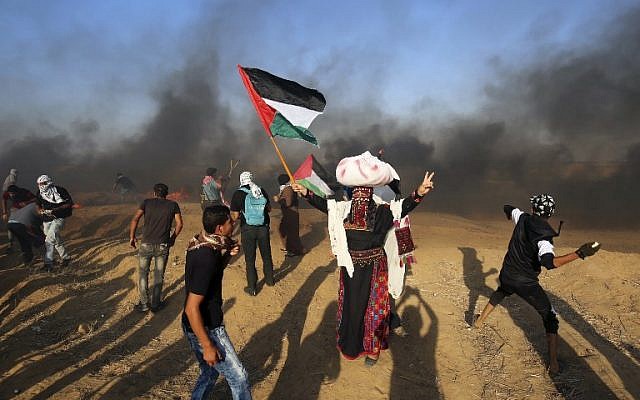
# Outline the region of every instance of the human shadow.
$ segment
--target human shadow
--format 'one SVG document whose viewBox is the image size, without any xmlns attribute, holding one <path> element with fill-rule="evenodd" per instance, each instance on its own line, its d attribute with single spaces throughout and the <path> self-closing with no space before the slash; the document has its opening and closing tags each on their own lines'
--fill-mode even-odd
<svg viewBox="0 0 640 400">
<path fill-rule="evenodd" d="M 131 327 L 136 326 L 146 316 L 134 310 L 124 316 L 108 329 L 104 329 L 94 336 L 75 345 L 67 351 L 51 354 L 38 363 L 38 368 L 34 368 L 33 364 L 29 364 L 30 375 L 38 375 L 27 378 L 22 376 L 22 379 L 35 382 L 40 382 L 46 377 L 51 375 L 58 370 L 63 370 L 83 360 L 93 359 L 81 367 L 73 369 L 69 372 L 56 380 L 33 397 L 33 399 L 46 399 L 89 374 L 96 372 L 106 364 L 116 363 L 134 354 L 157 338 L 166 327 L 170 325 L 182 308 L 182 303 L 174 300 L 183 293 L 177 289 L 183 281 L 183 277 L 173 282 L 166 290 L 170 293 L 165 300 L 167 307 L 161 311 L 162 315 L 155 316 L 146 323 L 133 329 L 129 334 Z M 120 336 L 124 333 L 129 333 L 124 340 Z M 122 299 L 115 299 L 117 305 Z M 95 356 L 96 352 L 101 355 Z"/>
<path fill-rule="evenodd" d="M 336 380 L 340 371 L 340 361 L 339 352 L 335 349 L 336 319 L 338 305 L 337 301 L 333 301 L 326 308 L 322 319 L 316 331 L 307 336 L 302 343 L 289 340 L 289 346 L 285 363 L 269 399 L 275 400 L 288 398 L 313 400 L 319 397 L 321 386 Z"/>
<path fill-rule="evenodd" d="M 99 331 L 108 319 L 97 317 L 101 314 L 106 315 L 112 314 L 116 306 L 127 295 L 124 291 L 113 297 L 116 288 L 131 286 L 131 278 L 129 273 L 88 290 L 83 296 L 70 296 L 59 299 L 64 303 L 50 316 L 43 315 L 28 325 L 11 333 L 9 337 L 3 341 L 0 350 L 2 354 L 3 372 L 13 368 L 10 375 L 4 374 L 5 378 L 0 393 L 0 398 L 11 395 L 3 390 L 18 386 L 26 382 L 29 386 L 33 386 L 57 372 L 75 364 L 94 352 L 87 353 L 83 352 L 92 346 L 86 345 L 96 339 L 103 344 L 114 340 L 114 337 L 108 340 L 102 337 L 111 329 L 105 329 L 103 333 L 86 340 L 81 339 L 77 330 L 77 321 L 86 321 L 88 331 Z M 78 343 L 65 352 L 65 345 L 79 339 Z M 41 352 L 48 353 L 35 361 L 29 359 Z M 29 341 L 29 346 L 24 346 L 25 340 Z M 91 307 L 99 304 L 98 310 Z"/>
<path fill-rule="evenodd" d="M 324 240 L 326 236 L 324 229 L 325 223 L 321 221 L 314 223 L 310 226 L 310 230 L 301 237 L 301 241 L 308 252 Z M 300 264 L 305 255 L 290 257 L 285 257 L 280 267 L 274 271 L 274 278 L 276 282 L 282 280 L 290 273 L 296 269 Z"/>
<path fill-rule="evenodd" d="M 438 318 L 433 310 L 424 299 L 417 288 L 407 287 L 401 300 L 396 303 L 398 308 L 410 298 L 415 297 L 418 301 L 418 305 L 408 305 L 404 307 L 402 314 L 403 326 L 408 334 L 404 337 L 392 336 L 390 348 L 393 361 L 389 399 L 405 400 L 416 399 L 443 399 L 437 384 L 437 372 L 435 354 L 438 337 Z M 425 311 L 428 317 L 428 328 L 426 334 L 421 335 L 424 324 L 421 314 L 421 308 Z"/>
<path fill-rule="evenodd" d="M 81 272 L 73 271 L 73 265 L 63 270 L 57 270 L 53 273 L 36 272 L 33 279 L 34 273 L 27 271 L 22 275 L 26 278 L 32 277 L 26 284 L 18 289 L 0 305 L 0 334 L 10 331 L 19 323 L 43 312 L 59 302 L 72 297 L 78 293 L 67 290 L 31 306 L 12 316 L 10 320 L 5 321 L 13 310 L 17 308 L 21 300 L 27 298 L 34 293 L 60 282 L 60 274 L 74 272 L 74 286 L 81 286 L 103 275 L 108 265 L 117 265 L 133 253 L 129 252 L 120 253 L 106 263 L 98 264 L 92 263 L 98 254 L 118 245 L 118 243 L 106 242 L 99 244 L 92 240 L 86 243 L 93 249 L 78 259 L 75 263 L 84 266 Z"/>
<path fill-rule="evenodd" d="M 640 366 L 608 340 L 604 337 L 564 300 L 551 292 L 547 292 L 552 304 L 567 323 L 580 333 L 583 338 L 601 354 L 606 358 L 611 366 L 616 372 L 618 376 L 622 381 L 626 390 L 635 398 L 640 398 Z M 638 349 L 635 349 L 635 353 L 630 351 L 631 355 L 636 357 L 637 362 Z"/>
<path fill-rule="evenodd" d="M 258 330 L 240 352 L 239 356 L 248 372 L 252 385 L 260 382 L 274 371 L 282 356 L 283 346 L 283 341 L 287 339 L 290 349 L 299 349 L 303 330 L 307 315 L 309 306 L 318 288 L 336 269 L 336 263 L 333 259 L 329 264 L 315 269 L 309 276 L 282 311 L 279 318 Z"/>
<path fill-rule="evenodd" d="M 5 332 L 13 329 L 14 325 L 3 324 L 5 319 L 19 304 L 21 299 L 28 298 L 31 294 L 44 288 L 58 283 L 60 274 L 70 273 L 74 274 L 74 284 L 78 285 L 96 278 L 105 273 L 107 268 L 118 264 L 125 258 L 133 254 L 131 248 L 121 252 L 106 263 L 99 264 L 95 263 L 105 252 L 121 245 L 121 232 L 126 228 L 128 219 L 116 214 L 111 214 L 99 217 L 87 224 L 75 221 L 76 228 L 68 234 L 68 240 L 73 241 L 73 245 L 66 245 L 72 254 L 82 252 L 80 256 L 76 257 L 70 266 L 63 268 L 55 268 L 53 273 L 45 273 L 33 268 L 13 270 L 11 275 L 3 278 L 3 291 L 11 290 L 24 280 L 29 280 L 26 284 L 19 288 L 0 305 L 0 331 Z M 72 294 L 66 292 L 53 297 L 28 308 L 11 319 L 15 321 L 21 321 L 28 317 L 43 311 Z M 96 235 L 101 228 L 107 228 L 111 226 L 108 231 L 96 237 Z M 83 268 L 78 271 L 79 264 Z M 35 275 L 37 279 L 31 279 Z M 4 274 L 4 270 L 0 275 Z"/>
<path fill-rule="evenodd" d="M 616 395 L 601 378 L 599 374 L 563 339 L 561 329 L 558 335 L 559 360 L 564 366 L 562 373 L 550 376 L 557 391 L 568 398 L 581 398 L 585 395 L 595 399 L 617 399 Z M 548 349 L 544 328 L 539 316 L 525 301 L 516 296 L 511 296 L 508 300 L 503 303 L 514 323 L 521 329 L 525 336 L 539 356 L 548 363 L 547 353 Z M 575 380 L 569 377 L 578 375 L 581 381 L 577 386 Z"/>
<path fill-rule="evenodd" d="M 132 367 L 127 375 L 118 378 L 116 383 L 107 382 L 100 386 L 93 389 L 90 397 L 96 396 L 108 385 L 109 389 L 99 396 L 101 399 L 132 398 L 136 398 L 147 393 L 155 386 L 171 377 L 177 376 L 189 369 L 192 364 L 196 363 L 194 357 L 188 356 L 191 354 L 188 341 L 181 337 L 165 347 L 162 350 L 155 353 L 149 358 L 139 363 Z M 225 313 L 235 305 L 237 299 L 235 297 L 225 301 L 223 305 L 223 313 Z"/>
<path fill-rule="evenodd" d="M 483 261 L 479 260 L 476 249 L 468 247 L 459 247 L 458 249 L 462 252 L 463 258 L 463 275 L 465 284 L 469 290 L 468 299 L 468 307 L 464 314 L 464 318 L 468 325 L 472 325 L 476 307 L 479 296 L 482 295 L 488 298 L 494 290 L 485 284 L 485 278 L 498 272 L 497 268 L 492 268 L 487 272 L 483 272 Z"/>
</svg>

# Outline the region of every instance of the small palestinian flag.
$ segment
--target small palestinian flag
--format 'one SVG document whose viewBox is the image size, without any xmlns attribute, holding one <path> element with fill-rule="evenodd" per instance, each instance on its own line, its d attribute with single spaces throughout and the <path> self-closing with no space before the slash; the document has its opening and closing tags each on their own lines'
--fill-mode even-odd
<svg viewBox="0 0 640 400">
<path fill-rule="evenodd" d="M 317 161 L 313 155 L 309 155 L 294 174 L 294 177 L 297 183 L 299 183 L 319 196 L 326 198 L 326 197 L 334 194 L 326 182 L 334 181 L 322 166 Z"/>
<path fill-rule="evenodd" d="M 280 136 L 305 140 L 317 146 L 317 140 L 308 129 L 313 120 L 324 111 L 326 103 L 324 96 L 316 90 L 304 87 L 295 82 L 278 77 L 260 69 L 243 67 L 238 64 L 238 69 L 244 84 L 266 131 L 272 136 Z"/>
</svg>

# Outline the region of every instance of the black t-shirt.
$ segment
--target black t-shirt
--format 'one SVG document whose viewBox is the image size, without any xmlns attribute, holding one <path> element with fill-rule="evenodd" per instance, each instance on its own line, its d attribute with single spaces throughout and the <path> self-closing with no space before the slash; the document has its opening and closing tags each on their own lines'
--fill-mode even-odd
<svg viewBox="0 0 640 400">
<path fill-rule="evenodd" d="M 57 209 L 60 207 L 68 204 L 73 205 L 73 201 L 70 195 L 66 189 L 60 186 L 55 186 L 56 189 L 63 201 L 59 203 L 52 203 L 48 201 L 43 198 L 39 191 L 36 198 L 36 202 L 38 206 L 45 210 L 56 210 L 51 213 L 54 215 L 44 216 L 43 219 L 46 222 L 50 222 L 57 218 L 66 218 L 72 215 L 72 207 L 62 208 L 64 209 Z"/>
<path fill-rule="evenodd" d="M 197 249 L 188 251 L 186 256 L 185 273 L 185 304 L 189 293 L 205 296 L 199 308 L 205 327 L 209 329 L 213 329 L 222 325 L 223 320 L 222 303 L 222 282 L 224 270 L 230 258 L 221 254 L 221 252 L 210 247 L 203 246 Z M 182 321 L 190 332 L 191 327 L 184 311 L 182 315 Z"/>
<path fill-rule="evenodd" d="M 144 213 L 144 222 L 142 243 L 155 244 L 168 243 L 170 236 L 170 231 L 175 214 L 181 214 L 179 206 L 176 202 L 162 198 L 151 198 L 143 201 L 139 207 Z"/>
<path fill-rule="evenodd" d="M 244 216 L 245 204 L 245 199 L 248 194 L 242 190 L 238 189 L 234 192 L 231 202 L 230 207 L 230 211 L 240 212 L 241 216 L 241 226 L 246 225 L 246 221 Z M 268 211 L 270 204 L 269 197 L 266 191 L 261 187 L 261 192 L 267 201 L 264 212 L 264 225 L 269 225 L 270 223 L 269 215 Z M 249 185 L 244 185 L 243 188 L 249 189 Z"/>
<path fill-rule="evenodd" d="M 513 285 L 522 284 L 529 285 L 538 283 L 538 276 L 541 271 L 541 263 L 538 257 L 538 242 L 545 240 L 553 244 L 553 237 L 558 235 L 548 223 L 547 220 L 537 216 L 523 213 L 519 218 L 512 235 L 500 274 L 500 280 Z"/>
</svg>

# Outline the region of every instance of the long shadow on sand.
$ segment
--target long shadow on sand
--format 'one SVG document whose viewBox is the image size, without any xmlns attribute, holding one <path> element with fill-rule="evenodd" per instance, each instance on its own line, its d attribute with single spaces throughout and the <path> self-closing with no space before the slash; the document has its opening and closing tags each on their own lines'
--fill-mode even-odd
<svg viewBox="0 0 640 400">
<path fill-rule="evenodd" d="M 319 326 L 315 331 L 307 336 L 302 343 L 290 340 L 286 361 L 269 399 L 277 400 L 289 398 L 294 399 L 304 399 L 313 400 L 319 397 L 321 386 L 336 380 L 340 371 L 340 364 L 339 353 L 335 349 L 336 316 L 338 307 L 337 301 L 332 301 L 326 309 Z"/>
<path fill-rule="evenodd" d="M 552 377 L 556 390 L 568 398 L 580 398 L 584 395 L 596 399 L 613 399 L 617 397 L 595 371 L 590 366 L 562 337 L 562 329 L 558 334 L 559 347 L 559 358 L 566 363 L 563 372 Z M 535 350 L 542 359 L 547 359 L 547 349 L 546 336 L 539 315 L 523 300 L 516 295 L 511 295 L 500 304 L 505 307 L 514 322 L 522 331 Z M 553 305 L 560 304 L 563 309 L 563 316 L 566 322 L 573 326 L 581 335 L 591 341 L 594 346 L 613 364 L 619 360 L 626 359 L 626 376 L 635 370 L 630 366 L 634 363 L 616 349 L 605 339 L 598 335 L 595 331 L 567 302 L 547 292 Z M 461 250 L 464 256 L 463 261 L 465 273 L 469 270 L 476 268 L 482 270 L 482 262 L 476 258 L 476 249 L 466 248 Z M 471 274 L 482 281 L 464 280 L 470 291 L 475 291 L 489 297 L 493 291 L 484 284 L 484 273 Z M 625 386 L 634 387 L 637 393 L 637 383 L 625 379 Z M 576 384 L 570 376 L 580 376 L 580 383 Z M 611 356 L 615 351 L 616 357 Z"/>
<path fill-rule="evenodd" d="M 309 251 L 314 248 L 326 238 L 324 227 L 327 224 L 321 221 L 311 225 L 310 230 L 301 237 L 301 240 L 305 248 Z M 274 271 L 274 278 L 276 282 L 282 280 L 290 273 L 298 267 L 305 255 L 292 257 L 285 257 L 280 267 Z"/>
<path fill-rule="evenodd" d="M 568 323 L 601 354 L 606 358 L 611 366 L 623 382 L 625 389 L 631 394 L 633 398 L 640 398 L 640 366 L 617 348 L 614 344 L 604 337 L 576 311 L 564 300 L 552 293 L 547 292 L 552 304 L 567 323 Z"/>
<path fill-rule="evenodd" d="M 87 359 L 91 358 L 97 353 L 102 353 L 81 367 L 73 369 L 50 384 L 32 398 L 37 399 L 46 399 L 91 373 L 98 372 L 104 365 L 116 363 L 135 353 L 156 339 L 160 334 L 175 318 L 177 314 L 181 309 L 181 302 L 173 300 L 179 297 L 180 291 L 175 289 L 182 283 L 182 279 L 178 279 L 165 289 L 167 293 L 174 292 L 164 300 L 170 305 L 162 311 L 162 316 L 151 318 L 146 324 L 130 330 L 144 319 L 145 315 L 135 311 L 125 315 L 113 324 L 103 329 L 98 333 L 62 351 L 54 352 L 22 369 L 4 382 L 8 387 L 12 387 L 11 382 L 16 381 L 31 382 L 35 384 L 52 376 Z M 120 295 L 106 300 L 108 308 L 113 310 L 122 300 Z M 110 288 L 117 287 L 119 282 L 113 282 Z M 82 298 L 72 300 L 82 302 Z M 78 309 L 76 304 L 72 309 Z M 97 299 L 92 298 L 92 303 Z"/>
<path fill-rule="evenodd" d="M 22 267 L 0 272 L 2 296 L 11 290 L 15 290 L 0 306 L 0 333 L 9 331 L 14 328 L 14 324 L 5 324 L 5 319 L 19 304 L 21 300 L 46 287 L 60 283 L 60 273 L 74 272 L 76 266 L 82 266 L 82 274 L 77 274 L 73 281 L 76 285 L 93 280 L 104 274 L 108 266 L 118 265 L 125 258 L 133 253 L 130 249 L 119 254 L 108 262 L 101 264 L 96 264 L 96 260 L 107 251 L 118 246 L 122 242 L 121 233 L 128 224 L 128 219 L 114 214 L 101 217 L 87 224 L 81 225 L 68 235 L 70 241 L 74 237 L 91 239 L 73 241 L 73 245 L 67 242 L 67 247 L 72 255 L 79 252 L 83 252 L 82 256 L 78 258 L 68 267 L 64 269 L 55 269 L 53 274 L 43 272 L 35 269 L 37 265 L 31 268 Z M 65 291 L 66 292 L 58 295 L 25 310 L 17 315 L 13 316 L 12 321 L 21 321 L 38 314 L 54 304 L 76 294 Z M 112 226 L 107 232 L 95 237 L 99 229 Z M 27 283 L 21 287 L 14 289 L 26 279 Z"/>
<path fill-rule="evenodd" d="M 252 385 L 262 381 L 275 370 L 282 356 L 284 339 L 288 341 L 289 351 L 292 356 L 300 354 L 302 334 L 310 304 L 318 288 L 336 269 L 336 263 L 333 259 L 329 264 L 315 269 L 301 286 L 298 291 L 282 311 L 280 317 L 257 331 L 240 351 L 239 356 L 248 372 Z M 219 382 L 216 386 L 214 393 L 228 392 L 225 384 Z M 293 375 L 301 380 L 309 378 L 303 376 L 305 370 L 299 370 Z M 322 374 L 317 374 L 313 376 L 320 381 L 324 379 Z M 329 370 L 326 375 L 334 375 Z M 292 367 L 288 366 L 288 370 L 292 371 Z"/>
<path fill-rule="evenodd" d="M 481 294 L 488 298 L 493 291 L 485 282 L 487 276 L 495 274 L 499 271 L 492 267 L 486 274 L 482 269 L 483 261 L 479 260 L 475 249 L 467 247 L 459 247 L 458 249 L 463 253 L 463 275 L 465 284 L 469 290 L 469 294 L 468 307 L 464 315 L 466 323 L 472 325 L 478 299 Z"/>
<path fill-rule="evenodd" d="M 126 375 L 118 378 L 115 384 L 111 382 L 107 382 L 100 387 L 96 387 L 90 396 L 95 396 L 102 391 L 104 387 L 110 385 L 109 389 L 99 397 L 103 399 L 134 398 L 148 393 L 155 386 L 172 377 L 178 376 L 190 368 L 191 365 L 197 364 L 191 353 L 188 342 L 182 336 L 180 338 L 162 349 L 161 351 L 156 352 L 148 359 L 132 367 Z M 234 297 L 223 303 L 223 314 L 232 308 L 236 301 Z M 181 312 L 182 308 L 180 303 L 179 311 Z M 177 306 L 179 302 L 175 302 Z M 177 393 L 172 393 L 177 396 Z"/>
<path fill-rule="evenodd" d="M 76 240 L 69 246 L 71 251 L 85 249 L 80 257 L 69 267 L 53 274 L 45 274 L 29 282 L 16 293 L 15 297 L 21 299 L 50 285 L 60 285 L 60 278 L 64 276 L 63 290 L 58 294 L 20 312 L 2 325 L 2 332 L 12 332 L 0 347 L 1 363 L 0 371 L 12 370 L 10 375 L 4 374 L 0 391 L 0 398 L 10 397 L 11 393 L 3 393 L 10 388 L 37 387 L 40 391 L 33 398 L 47 398 L 87 375 L 97 371 L 103 366 L 124 358 L 134 353 L 159 335 L 181 309 L 181 302 L 171 302 L 183 280 L 178 279 L 165 289 L 165 293 L 176 291 L 166 299 L 169 305 L 162 313 L 162 318 L 154 318 L 145 326 L 132 330 L 145 316 L 136 312 L 125 315 L 116 321 L 110 321 L 109 316 L 116 314 L 128 292 L 134 288 L 132 276 L 135 268 L 116 278 L 100 282 L 103 276 L 112 268 L 134 253 L 129 249 L 102 263 L 96 262 L 122 244 L 121 232 L 126 226 L 126 217 L 114 223 L 108 225 L 106 219 L 99 223 L 83 227 L 76 231 L 79 237 L 90 237 L 91 233 L 97 234 L 99 229 L 109 234 L 86 240 Z M 13 331 L 21 322 L 37 316 L 56 304 L 62 304 L 50 315 L 38 317 L 28 325 Z M 57 374 L 92 357 L 96 358 L 86 364 L 56 377 Z M 76 329 L 81 321 L 87 323 L 89 333 L 79 334 Z M 39 383 L 47 379 L 51 382 L 48 386 Z M 3 309 L 3 315 L 7 315 L 12 311 Z M 25 341 L 29 342 L 29 346 L 24 345 Z M 104 352 L 98 356 L 94 354 Z"/>
<path fill-rule="evenodd" d="M 437 373 L 435 355 L 438 336 L 438 319 L 434 311 L 422 297 L 418 289 L 406 286 L 402 299 L 396 303 L 398 308 L 410 298 L 415 297 L 418 301 L 418 306 L 412 305 L 405 306 L 402 313 L 402 324 L 408 334 L 406 337 L 391 336 L 390 350 L 393 360 L 393 369 L 392 373 L 389 399 L 394 400 L 429 399 L 443 399 L 437 384 Z M 427 313 L 429 326 L 425 335 L 420 334 L 425 323 L 421 315 L 421 307 Z"/>
</svg>

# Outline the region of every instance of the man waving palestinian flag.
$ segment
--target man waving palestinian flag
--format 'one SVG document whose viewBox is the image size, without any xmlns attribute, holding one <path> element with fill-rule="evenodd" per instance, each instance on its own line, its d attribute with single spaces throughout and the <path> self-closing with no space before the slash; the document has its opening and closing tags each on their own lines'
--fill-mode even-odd
<svg viewBox="0 0 640 400">
<path fill-rule="evenodd" d="M 281 78 L 260 69 L 243 67 L 238 65 L 240 75 L 265 129 L 269 135 L 300 139 L 318 145 L 316 138 L 308 129 L 314 119 L 323 112 L 326 104 L 325 98 L 319 91 L 305 87 L 293 81 Z"/>
</svg>

